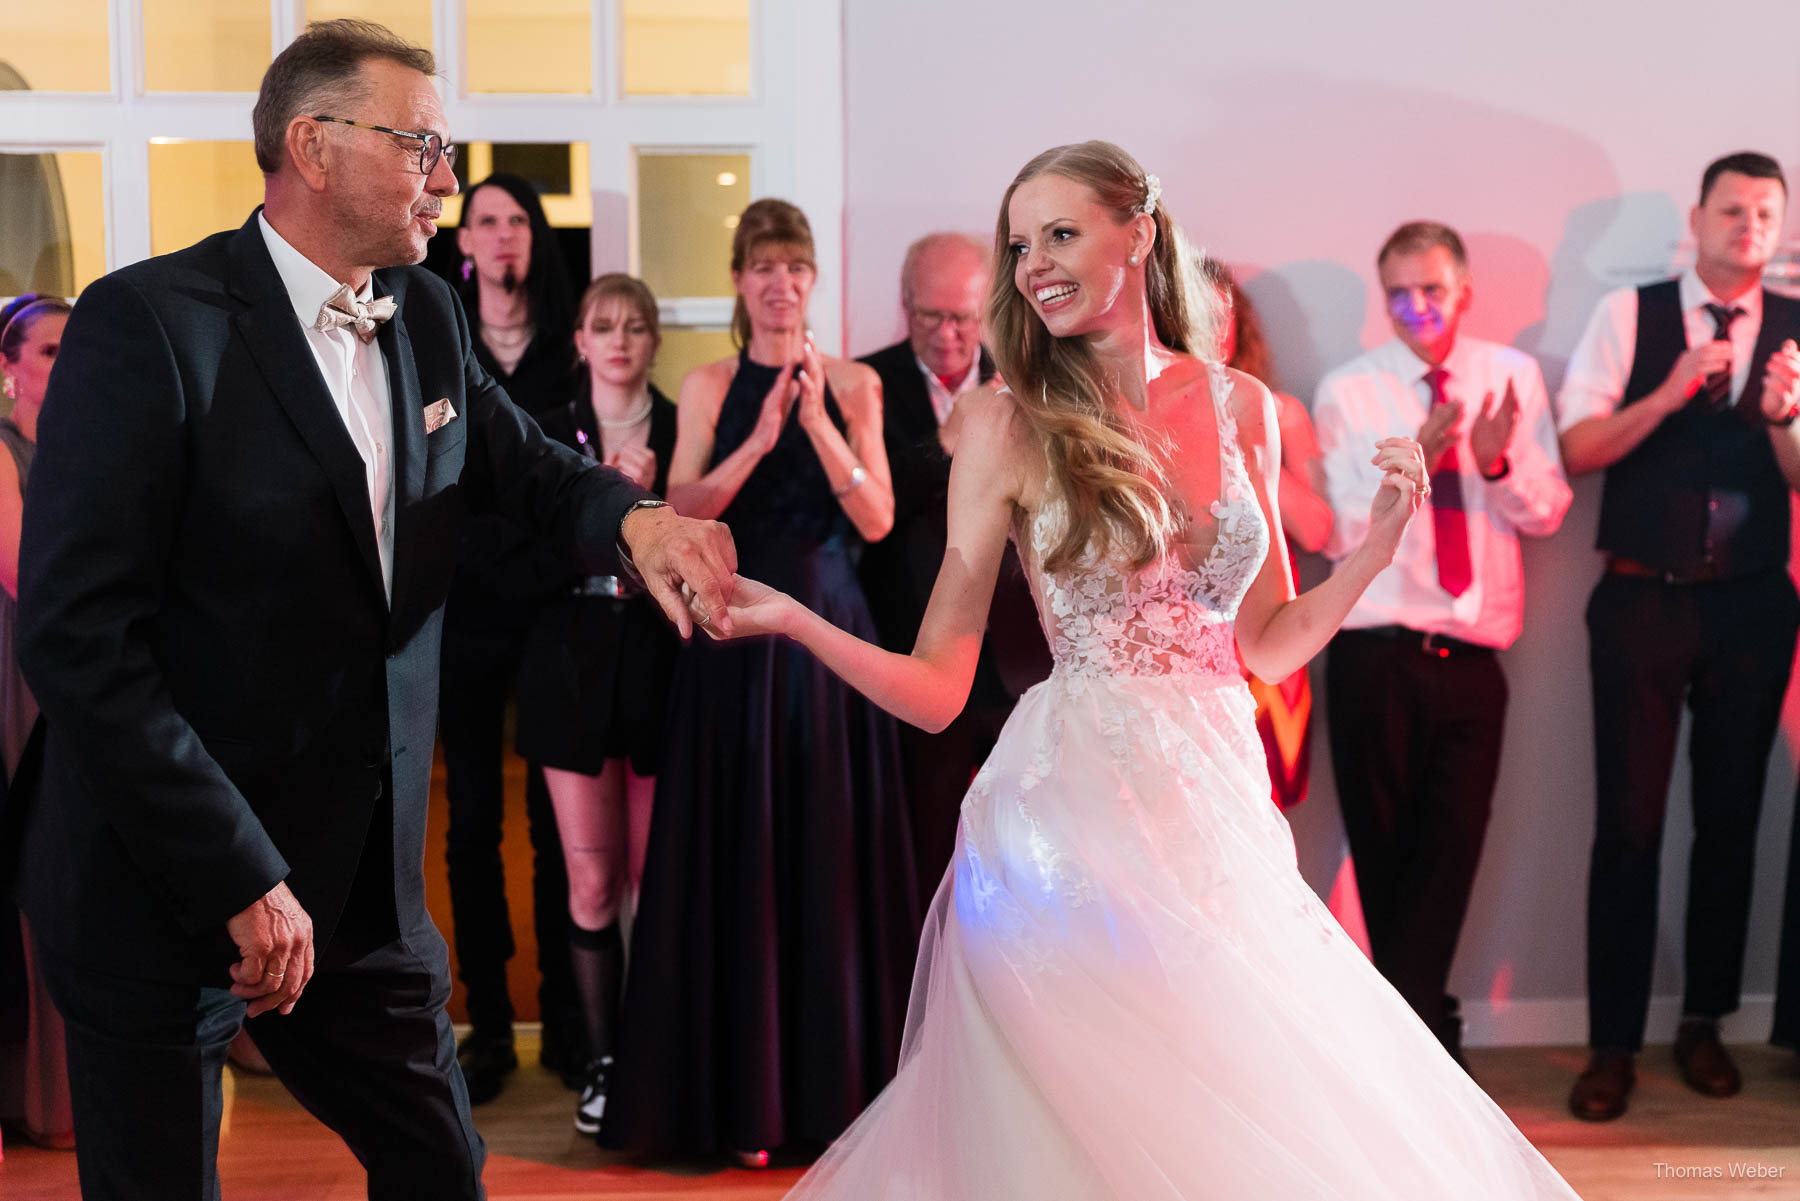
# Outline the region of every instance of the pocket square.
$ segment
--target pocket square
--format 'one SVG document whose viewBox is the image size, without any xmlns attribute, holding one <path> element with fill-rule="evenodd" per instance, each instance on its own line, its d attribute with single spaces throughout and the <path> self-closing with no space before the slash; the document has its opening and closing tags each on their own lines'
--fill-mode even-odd
<svg viewBox="0 0 1800 1201">
<path fill-rule="evenodd" d="M 424 408 L 425 431 L 428 436 L 457 418 L 457 414 L 448 398 L 442 398 Z"/>
</svg>

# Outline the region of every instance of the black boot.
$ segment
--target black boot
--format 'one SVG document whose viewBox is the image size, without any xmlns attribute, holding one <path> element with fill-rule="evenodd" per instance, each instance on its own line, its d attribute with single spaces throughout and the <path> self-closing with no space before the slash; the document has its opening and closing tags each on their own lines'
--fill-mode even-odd
<svg viewBox="0 0 1800 1201">
<path fill-rule="evenodd" d="M 577 1131 L 586 1134 L 598 1133 L 606 1104 L 606 1070 L 611 1065 L 624 968 L 624 947 L 617 923 L 596 931 L 570 925 L 570 950 L 574 976 L 582 1004 L 589 1060 L 574 1122 Z"/>
</svg>

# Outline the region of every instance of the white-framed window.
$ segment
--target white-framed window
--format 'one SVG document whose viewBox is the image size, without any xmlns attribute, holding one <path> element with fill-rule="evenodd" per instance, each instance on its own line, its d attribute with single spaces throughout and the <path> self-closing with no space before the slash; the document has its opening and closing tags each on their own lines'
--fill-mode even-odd
<svg viewBox="0 0 1800 1201">
<path fill-rule="evenodd" d="M 37 288 L 31 273 L 58 272 L 72 293 L 103 272 L 240 224 L 261 195 L 249 141 L 254 90 L 270 58 L 311 20 L 352 15 L 380 21 L 435 52 L 452 136 L 477 168 L 524 146 L 567 147 L 570 192 L 546 205 L 558 225 L 586 224 L 592 273 L 624 269 L 645 275 L 662 300 L 668 359 L 718 350 L 730 315 L 727 206 L 772 194 L 798 203 L 814 224 L 820 272 L 811 314 L 815 335 L 828 349 L 841 342 L 843 166 L 841 0 L 66 0 L 38 3 L 0 5 L 0 208 L 17 231 L 0 244 L 0 294 Z M 14 219 L 30 196 L 38 225 Z"/>
</svg>

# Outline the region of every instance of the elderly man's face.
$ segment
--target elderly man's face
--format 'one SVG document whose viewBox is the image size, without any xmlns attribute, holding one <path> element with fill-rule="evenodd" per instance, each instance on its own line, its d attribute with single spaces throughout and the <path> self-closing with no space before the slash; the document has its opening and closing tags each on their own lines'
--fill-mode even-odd
<svg viewBox="0 0 1800 1201">
<path fill-rule="evenodd" d="M 330 125 L 334 168 L 327 175 L 327 191 L 338 225 L 358 264 L 376 268 L 419 263 L 424 258 L 427 240 L 435 233 L 443 196 L 454 195 L 458 188 L 450 163 L 441 159 L 428 176 L 419 172 L 420 143 L 416 140 L 340 125 Z M 447 121 L 429 76 L 388 60 L 370 59 L 360 68 L 371 89 L 368 99 L 343 116 L 400 130 L 434 133 L 448 141 Z"/>
<path fill-rule="evenodd" d="M 950 245 L 931 249 L 919 257 L 907 312 L 910 342 L 916 355 L 935 376 L 958 379 L 969 371 L 979 351 L 980 320 L 987 284 L 987 258 L 967 247 Z"/>
</svg>

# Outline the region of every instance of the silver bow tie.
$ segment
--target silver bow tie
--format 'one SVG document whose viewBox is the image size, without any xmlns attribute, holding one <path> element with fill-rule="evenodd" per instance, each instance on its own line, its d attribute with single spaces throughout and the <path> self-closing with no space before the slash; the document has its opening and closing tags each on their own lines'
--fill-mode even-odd
<svg viewBox="0 0 1800 1201">
<path fill-rule="evenodd" d="M 321 307 L 313 328 L 323 331 L 349 326 L 365 343 L 373 339 L 378 325 L 392 318 L 396 310 L 396 303 L 391 296 L 373 299 L 365 303 L 358 300 L 351 285 L 344 283 Z"/>
</svg>

